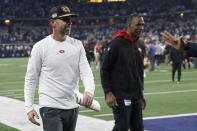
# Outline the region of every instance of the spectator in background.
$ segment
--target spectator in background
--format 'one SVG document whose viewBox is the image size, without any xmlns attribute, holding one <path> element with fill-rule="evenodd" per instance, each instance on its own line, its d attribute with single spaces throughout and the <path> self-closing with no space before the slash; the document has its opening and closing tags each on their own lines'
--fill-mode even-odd
<svg viewBox="0 0 197 131">
<path fill-rule="evenodd" d="M 115 125 L 112 131 L 128 131 L 129 129 L 133 131 L 144 131 L 143 123 L 142 118 L 142 109 L 145 109 L 146 103 L 143 93 L 143 86 L 144 80 L 143 75 L 144 69 L 142 52 L 140 52 L 137 42 L 144 28 L 144 22 L 143 17 L 138 14 L 132 14 L 128 17 L 127 24 L 127 31 L 120 31 L 113 35 L 112 40 L 109 44 L 107 50 L 104 55 L 101 67 L 101 79 L 102 85 L 105 95 L 106 102 L 109 107 L 113 109 L 113 113 L 115 121 Z"/>
<path fill-rule="evenodd" d="M 97 70 L 100 66 L 100 55 L 99 51 L 102 46 L 100 45 L 102 44 L 97 43 L 94 47 L 94 55 L 96 64 L 96 68 Z"/>
<path fill-rule="evenodd" d="M 25 107 L 29 120 L 36 125 L 41 125 L 35 120 L 35 116 L 38 120 L 39 116 L 33 107 L 34 99 L 34 95 L 37 81 L 39 80 L 39 96 L 40 114 L 42 118 L 44 131 L 74 131 L 75 129 L 78 113 L 78 105 L 76 102 L 76 97 L 75 93 L 78 89 L 78 83 L 80 76 L 82 80 L 85 88 L 84 95 L 84 105 L 89 108 L 92 103 L 93 97 L 95 87 L 92 72 L 87 60 L 82 42 L 76 39 L 69 37 L 72 22 L 71 21 L 71 17 L 77 16 L 74 14 L 72 14 L 67 6 L 58 6 L 51 9 L 50 14 L 50 24 L 52 28 L 53 33 L 35 44 L 32 50 L 31 55 L 29 59 L 27 70 L 25 78 Z"/>
<path fill-rule="evenodd" d="M 86 53 L 86 55 L 87 58 L 89 65 L 91 61 L 90 50 L 88 42 L 84 42 L 83 46 L 84 44 L 84 48 Z"/>
<path fill-rule="evenodd" d="M 178 70 L 178 76 L 177 83 L 180 83 L 181 81 L 181 70 L 182 72 L 181 68 L 182 64 L 184 61 L 184 56 L 183 51 L 177 50 L 175 48 L 171 48 L 170 55 L 170 63 L 172 66 L 172 80 L 174 83 L 174 79 L 176 70 Z"/>
<path fill-rule="evenodd" d="M 148 62 L 147 53 L 147 44 L 143 42 L 145 41 L 140 40 L 139 39 L 137 43 L 139 52 L 141 52 L 141 54 L 144 60 L 143 59 L 144 69 L 144 79 L 146 77 L 146 73 L 145 70 L 148 66 Z"/>
<path fill-rule="evenodd" d="M 151 66 L 150 71 L 154 71 L 155 69 L 155 51 L 156 53 L 155 43 L 152 43 L 148 48 L 148 59 L 150 60 L 150 64 Z"/>
<path fill-rule="evenodd" d="M 191 57 L 187 57 L 188 70 L 189 69 L 193 66 L 193 62 L 192 64 L 193 61 L 193 58 Z"/>
<path fill-rule="evenodd" d="M 169 65 L 170 60 L 169 62 L 170 58 L 170 54 L 171 46 L 167 45 L 166 45 L 164 49 L 165 63 L 167 65 Z"/>
<path fill-rule="evenodd" d="M 155 60 L 158 67 L 160 67 L 160 64 L 162 60 L 162 56 L 163 50 L 159 42 L 160 41 L 157 41 L 155 47 Z"/>
<path fill-rule="evenodd" d="M 105 41 L 104 42 L 101 49 L 99 51 L 100 59 L 101 64 L 102 63 L 103 57 L 104 54 L 107 49 L 109 42 L 107 40 Z"/>
</svg>

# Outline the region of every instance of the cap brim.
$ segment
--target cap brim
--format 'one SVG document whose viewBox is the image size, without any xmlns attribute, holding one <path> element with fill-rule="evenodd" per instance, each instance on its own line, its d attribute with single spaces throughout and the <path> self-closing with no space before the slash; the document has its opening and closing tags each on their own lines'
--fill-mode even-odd
<svg viewBox="0 0 197 131">
<path fill-rule="evenodd" d="M 77 14 L 66 14 L 64 15 L 58 16 L 57 18 L 67 17 L 71 16 L 69 17 L 77 17 L 79 15 Z"/>
</svg>

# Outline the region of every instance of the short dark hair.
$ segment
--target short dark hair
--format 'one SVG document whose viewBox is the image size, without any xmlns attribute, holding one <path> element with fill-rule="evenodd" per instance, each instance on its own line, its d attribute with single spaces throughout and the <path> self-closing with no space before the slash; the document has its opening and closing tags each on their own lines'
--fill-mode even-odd
<svg viewBox="0 0 197 131">
<path fill-rule="evenodd" d="M 134 14 L 130 14 L 127 19 L 127 24 L 130 24 L 134 18 L 139 17 L 143 17 L 141 15 L 137 13 L 132 13 Z"/>
</svg>

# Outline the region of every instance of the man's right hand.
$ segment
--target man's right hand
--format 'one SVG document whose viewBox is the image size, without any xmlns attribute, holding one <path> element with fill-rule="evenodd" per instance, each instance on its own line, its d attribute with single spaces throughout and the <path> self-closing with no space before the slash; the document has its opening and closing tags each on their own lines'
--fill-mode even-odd
<svg viewBox="0 0 197 131">
<path fill-rule="evenodd" d="M 39 119 L 39 117 L 36 111 L 34 109 L 27 114 L 29 120 L 34 124 L 40 126 L 40 123 L 37 122 L 34 117 L 36 117 L 36 119 Z"/>
<path fill-rule="evenodd" d="M 116 108 L 118 105 L 115 97 L 112 92 L 108 92 L 106 95 L 106 101 L 107 105 L 111 108 Z"/>
</svg>

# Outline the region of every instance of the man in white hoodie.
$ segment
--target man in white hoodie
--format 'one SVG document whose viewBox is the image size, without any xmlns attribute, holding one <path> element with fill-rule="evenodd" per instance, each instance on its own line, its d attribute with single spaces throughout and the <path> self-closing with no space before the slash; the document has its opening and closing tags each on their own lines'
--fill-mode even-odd
<svg viewBox="0 0 197 131">
<path fill-rule="evenodd" d="M 38 120 L 39 116 L 33 107 L 35 91 L 37 81 L 39 81 L 39 96 L 40 114 L 42 118 L 44 131 L 73 131 L 75 130 L 78 113 L 78 105 L 76 102 L 76 98 L 75 91 L 78 90 L 78 82 L 80 77 L 83 82 L 85 89 L 83 96 L 84 105 L 89 108 L 92 103 L 95 87 L 93 75 L 90 67 L 87 60 L 84 48 L 81 41 L 77 40 L 68 36 L 70 32 L 71 28 L 71 17 L 77 16 L 76 14 L 72 14 L 67 6 L 58 6 L 52 8 L 50 12 L 50 24 L 52 28 L 53 33 L 35 44 L 32 50 L 29 60 L 25 80 L 25 88 L 24 92 L 25 98 L 25 107 L 29 120 L 33 123 L 39 126 L 40 124 L 35 120 L 35 116 Z"/>
</svg>

